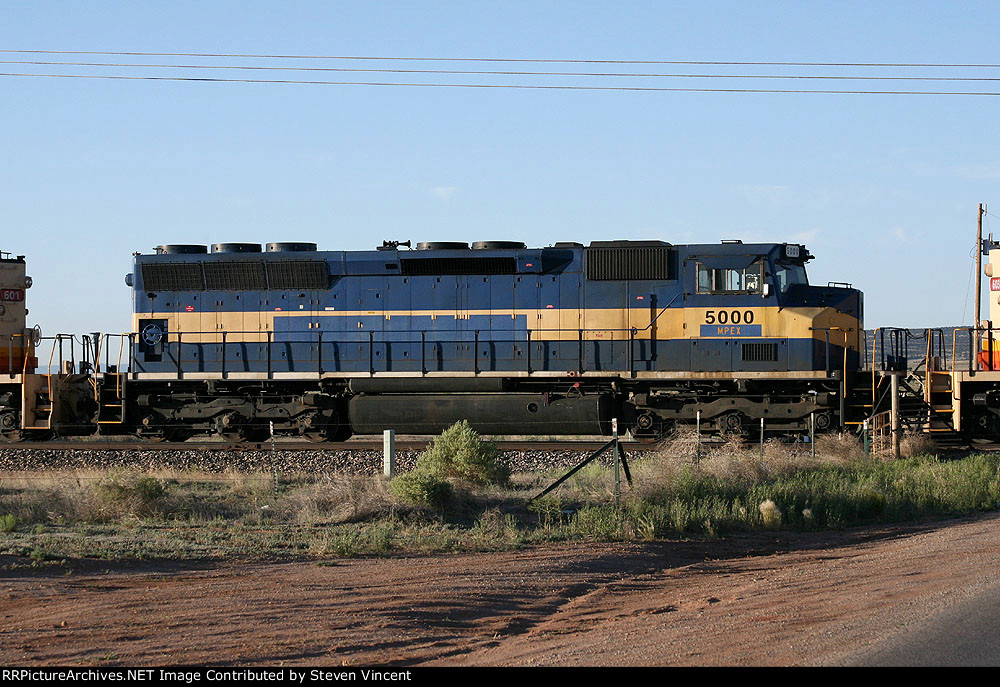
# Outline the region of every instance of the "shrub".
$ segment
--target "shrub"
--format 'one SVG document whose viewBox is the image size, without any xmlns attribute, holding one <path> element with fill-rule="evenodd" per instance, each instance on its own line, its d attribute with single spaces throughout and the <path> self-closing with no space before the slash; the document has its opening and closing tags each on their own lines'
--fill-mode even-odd
<svg viewBox="0 0 1000 687">
<path fill-rule="evenodd" d="M 482 513 L 473 526 L 470 533 L 473 538 L 483 544 L 515 544 L 521 541 L 521 533 L 516 518 L 510 513 L 503 514 L 499 509 L 488 509 Z"/>
<path fill-rule="evenodd" d="M 7 514 L 0 517 L 0 532 L 7 533 L 13 532 L 16 528 L 17 524 L 17 518 L 12 514 Z"/>
<path fill-rule="evenodd" d="M 161 501 L 167 492 L 163 482 L 152 477 L 123 478 L 119 476 L 114 476 L 96 485 L 95 493 L 103 511 L 110 515 L 131 515 L 139 517 L 147 517 L 161 514 Z"/>
<path fill-rule="evenodd" d="M 782 512 L 772 500 L 769 499 L 762 502 L 759 507 L 762 517 L 765 529 L 779 529 L 782 518 Z"/>
<path fill-rule="evenodd" d="M 444 431 L 418 459 L 418 469 L 422 469 L 442 479 L 457 478 L 479 485 L 494 484 L 503 485 L 508 482 L 510 475 L 510 467 L 500 458 L 495 443 L 482 441 L 478 433 L 473 430 L 466 421 L 462 420 Z"/>
<path fill-rule="evenodd" d="M 445 479 L 434 473 L 418 465 L 418 468 L 412 471 L 398 476 L 390 482 L 389 489 L 393 496 L 404 502 L 414 505 L 436 508 L 443 508 L 451 498 L 453 491 L 450 483 Z"/>
</svg>

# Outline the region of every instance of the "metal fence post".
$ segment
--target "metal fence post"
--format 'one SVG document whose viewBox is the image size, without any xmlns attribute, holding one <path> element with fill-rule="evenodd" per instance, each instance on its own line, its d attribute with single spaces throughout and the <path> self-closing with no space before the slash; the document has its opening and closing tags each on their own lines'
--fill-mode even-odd
<svg viewBox="0 0 1000 687">
<path fill-rule="evenodd" d="M 815 434 L 815 411 L 810 414 L 810 434 L 811 456 L 814 462 L 816 457 Z"/>
<path fill-rule="evenodd" d="M 760 420 L 760 440 L 759 444 L 760 452 L 760 462 L 763 463 L 764 459 L 764 419 L 763 416 Z"/>
<path fill-rule="evenodd" d="M 269 420 L 269 431 L 271 442 L 271 460 L 273 476 L 273 491 L 275 502 L 278 497 L 278 471 L 276 459 L 276 451 L 274 429 L 274 422 Z"/>
<path fill-rule="evenodd" d="M 701 456 L 701 435 L 700 430 L 701 410 L 699 409 L 696 413 L 696 436 L 697 440 L 696 447 L 696 463 L 700 462 Z"/>
<path fill-rule="evenodd" d="M 620 472 L 620 453 L 618 433 L 618 422 L 617 418 L 612 418 L 612 434 L 615 481 L 615 499 L 616 507 L 620 507 L 621 503 Z"/>
<path fill-rule="evenodd" d="M 891 422 L 892 458 L 897 461 L 900 457 L 900 436 L 901 432 L 900 421 L 899 396 L 899 381 L 900 375 L 897 373 L 893 373 L 890 379 L 891 407 Z"/>
</svg>

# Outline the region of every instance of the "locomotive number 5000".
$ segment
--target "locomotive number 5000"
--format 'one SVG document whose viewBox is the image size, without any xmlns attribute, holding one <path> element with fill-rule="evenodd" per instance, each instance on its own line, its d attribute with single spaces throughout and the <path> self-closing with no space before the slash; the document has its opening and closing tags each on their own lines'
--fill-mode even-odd
<svg viewBox="0 0 1000 687">
<path fill-rule="evenodd" d="M 754 320 L 754 315 L 753 311 L 749 310 L 742 311 L 736 310 L 729 311 L 725 310 L 707 310 L 705 317 L 705 324 L 752 324 Z"/>
</svg>

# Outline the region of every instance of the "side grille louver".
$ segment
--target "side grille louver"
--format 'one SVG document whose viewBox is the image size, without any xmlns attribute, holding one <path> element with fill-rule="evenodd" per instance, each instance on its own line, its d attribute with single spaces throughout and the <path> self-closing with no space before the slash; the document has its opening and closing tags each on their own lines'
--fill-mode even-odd
<svg viewBox="0 0 1000 687">
<path fill-rule="evenodd" d="M 589 248 L 585 249 L 586 275 L 589 280 L 666 280 L 673 279 L 671 266 L 673 250 L 668 247 L 624 247 L 620 248 Z"/>
<path fill-rule="evenodd" d="M 263 263 L 255 262 L 204 262 L 206 289 L 211 290 L 265 290 L 267 286 Z"/>
<path fill-rule="evenodd" d="M 181 291 L 204 290 L 204 277 L 200 263 L 188 262 L 186 263 L 153 263 L 141 265 L 141 270 L 143 286 L 147 291 Z"/>
<path fill-rule="evenodd" d="M 775 362 L 778 360 L 776 343 L 742 343 L 742 358 L 743 362 Z"/>
<path fill-rule="evenodd" d="M 281 262 L 266 262 L 268 285 L 270 289 L 306 289 L 317 290 L 329 288 L 329 273 L 328 264 L 323 261 L 279 261 Z"/>
<path fill-rule="evenodd" d="M 329 265 L 324 261 L 273 261 L 263 262 L 251 261 L 219 261 L 168 263 L 149 263 L 141 265 L 142 287 L 147 291 L 185 291 L 218 290 L 251 291 L 256 290 L 314 290 L 329 288 Z"/>
</svg>

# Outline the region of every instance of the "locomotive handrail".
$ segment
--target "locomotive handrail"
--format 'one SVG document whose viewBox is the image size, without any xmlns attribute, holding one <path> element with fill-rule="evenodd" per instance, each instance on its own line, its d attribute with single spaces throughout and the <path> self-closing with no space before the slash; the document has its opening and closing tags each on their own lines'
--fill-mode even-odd
<svg viewBox="0 0 1000 687">
<path fill-rule="evenodd" d="M 862 344 L 864 352 L 864 356 L 863 369 L 868 369 L 869 362 L 868 358 L 867 337 L 867 330 L 861 328 L 860 332 L 862 339 Z"/>
<path fill-rule="evenodd" d="M 28 335 L 22 334 L 9 334 L 8 359 L 8 371 L 10 378 L 16 377 L 13 366 L 13 344 L 15 338 L 29 339 Z M 28 361 L 29 357 L 28 352 L 29 348 L 27 344 L 22 347 L 22 376 L 27 374 Z"/>
<path fill-rule="evenodd" d="M 672 304 L 679 296 L 683 295 L 683 292 L 678 292 L 660 311 L 655 317 L 651 319 L 650 323 L 646 327 L 638 331 L 644 331 L 651 328 L 658 319 Z"/>
<path fill-rule="evenodd" d="M 959 330 L 968 333 L 969 343 L 969 374 L 983 369 L 978 356 L 984 351 L 975 348 L 975 342 L 985 331 L 987 344 L 986 351 L 988 356 L 987 369 L 992 371 L 994 367 L 993 359 L 995 348 L 994 332 L 1000 328 L 994 327 L 956 327 L 953 331 L 952 360 L 952 370 L 957 369 L 957 334 Z"/>
<path fill-rule="evenodd" d="M 991 371 L 994 369 L 993 356 L 994 341 L 993 334 L 993 328 L 991 327 L 986 328 L 987 342 L 987 369 Z M 977 351 L 977 362 L 979 355 L 979 351 Z"/>
<path fill-rule="evenodd" d="M 973 366 L 976 359 L 976 368 L 978 369 L 977 353 L 972 349 L 972 332 L 973 328 L 969 327 L 957 327 L 953 330 L 952 363 L 952 370 L 957 370 L 957 332 L 961 330 L 969 333 L 970 344 L 969 367 L 969 373 L 974 372 Z"/>
<path fill-rule="evenodd" d="M 844 421 L 845 403 L 847 388 L 847 354 L 849 342 L 848 337 L 849 333 L 855 331 L 853 327 L 846 328 L 835 326 L 833 327 L 810 327 L 810 330 L 821 330 L 825 331 L 826 337 L 826 352 L 825 359 L 827 368 L 826 373 L 829 378 L 830 371 L 830 346 L 829 333 L 832 331 L 841 331 L 844 335 L 842 370 L 840 377 L 840 384 L 841 388 L 840 399 L 840 413 L 841 425 Z"/>
<path fill-rule="evenodd" d="M 50 350 L 49 360 L 47 364 L 47 373 L 52 374 L 52 364 L 57 347 L 59 351 L 59 363 L 56 374 L 62 374 L 64 358 L 64 353 L 62 343 L 65 339 L 70 341 L 71 355 L 71 362 L 75 363 L 74 335 L 70 334 L 56 334 L 50 337 L 39 337 L 38 342 L 51 341 L 53 344 Z"/>
<path fill-rule="evenodd" d="M 13 348 L 14 340 L 15 336 L 19 336 L 23 337 L 23 335 L 18 335 L 12 334 L 9 336 L 8 355 L 8 373 L 11 379 L 16 376 L 14 372 L 13 365 Z M 22 354 L 22 358 L 27 357 Z"/>
<path fill-rule="evenodd" d="M 472 360 L 467 362 L 476 377 L 483 372 L 480 350 L 482 328 L 451 330 L 428 329 L 400 331 L 366 329 L 337 331 L 333 339 L 328 339 L 330 331 L 298 329 L 279 332 L 255 330 L 246 330 L 162 332 L 158 353 L 169 357 L 163 361 L 174 365 L 178 379 L 186 375 L 184 350 L 190 347 L 218 346 L 213 357 L 194 356 L 200 365 L 212 365 L 226 380 L 234 371 L 229 355 L 232 348 L 255 344 L 261 345 L 261 364 L 266 357 L 266 379 L 273 379 L 275 369 L 273 356 L 275 345 L 286 346 L 309 344 L 317 346 L 311 361 L 312 372 L 321 377 L 329 368 L 324 346 L 334 346 L 334 359 L 363 364 L 354 358 L 359 352 L 363 357 L 367 346 L 367 373 L 371 376 L 378 374 L 383 347 L 386 355 L 393 346 L 420 346 L 419 375 L 429 374 L 427 343 L 439 360 L 445 345 L 457 345 L 459 350 L 473 348 Z M 627 366 L 629 375 L 635 377 L 637 360 L 648 361 L 636 348 L 640 333 L 650 331 L 661 316 L 681 294 L 676 294 L 645 326 L 568 328 L 561 327 L 519 328 L 491 328 L 490 344 L 514 345 L 513 362 L 523 357 L 524 369 L 529 376 L 535 372 L 533 359 L 540 344 L 576 341 L 577 360 L 563 354 L 559 359 L 571 365 L 571 374 L 584 374 L 586 367 L 585 342 L 603 341 L 615 344 L 615 355 L 621 355 L 622 369 Z M 134 378 L 143 369 L 141 365 L 133 366 L 133 358 L 140 350 L 143 341 L 136 332 L 114 336 L 129 337 L 129 370 Z M 846 373 L 848 336 L 855 328 L 831 327 L 825 331 L 844 331 L 843 377 Z M 352 354 L 339 353 L 340 346 L 361 344 L 362 349 Z M 552 342 L 538 338 L 543 333 L 560 333 Z M 249 370 L 246 356 L 237 363 L 237 370 Z M 501 360 L 491 348 L 484 359 Z M 110 349 L 105 344 L 105 356 L 110 367 Z M 459 358 L 445 360 L 445 365 L 467 357 L 461 354 Z M 829 377 L 830 345 L 828 340 L 827 373 Z M 416 356 L 406 360 L 417 364 Z"/>
</svg>

